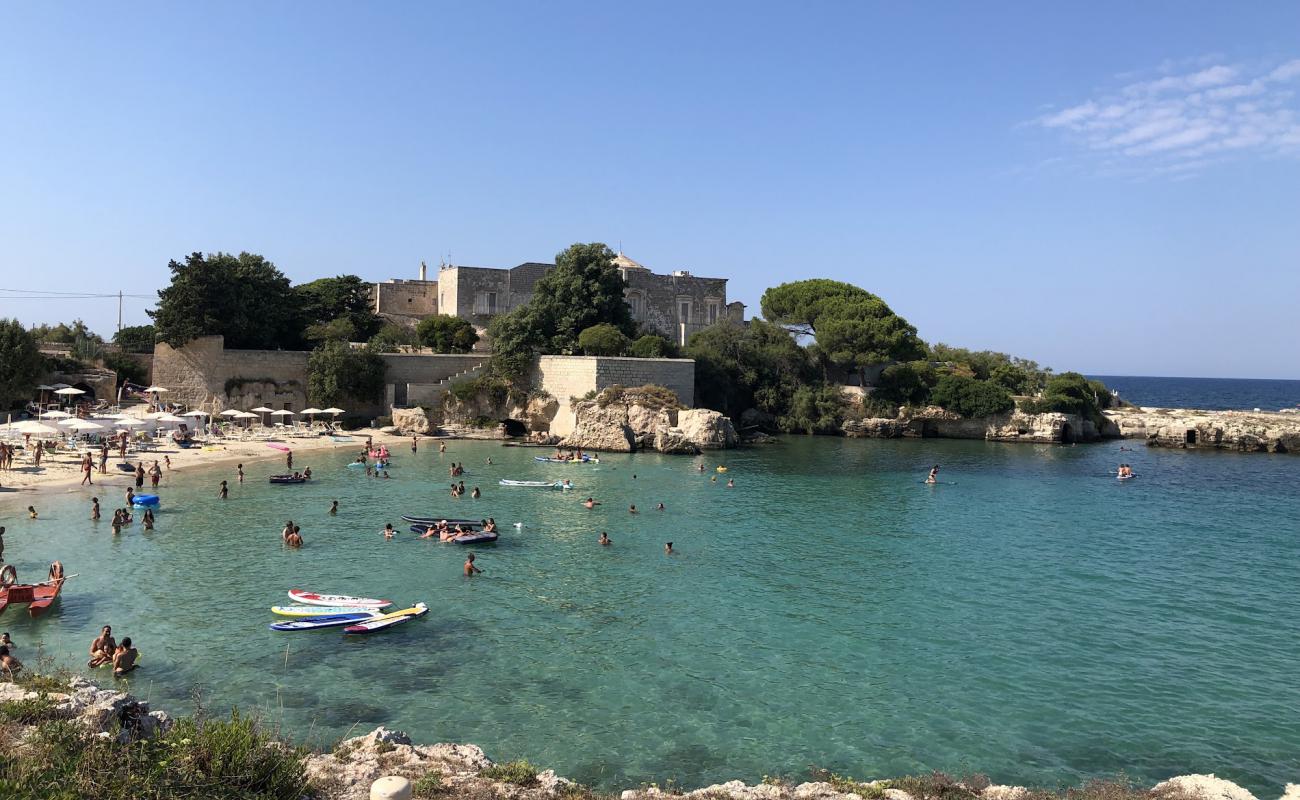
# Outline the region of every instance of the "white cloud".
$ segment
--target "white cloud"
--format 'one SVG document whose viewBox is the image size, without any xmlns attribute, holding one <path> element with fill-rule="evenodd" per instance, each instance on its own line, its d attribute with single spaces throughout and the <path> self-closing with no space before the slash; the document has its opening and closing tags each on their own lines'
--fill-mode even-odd
<svg viewBox="0 0 1300 800">
<path fill-rule="evenodd" d="M 1230 157 L 1285 155 L 1300 155 L 1300 110 L 1294 85 L 1300 82 L 1300 58 L 1268 67 L 1200 61 L 1189 71 L 1176 72 L 1171 61 L 1162 66 L 1160 77 L 1127 83 L 1060 110 L 1051 110 L 1031 121 L 1032 125 L 1055 132 L 1081 148 L 1104 169 L 1160 175 L 1187 175 Z"/>
</svg>

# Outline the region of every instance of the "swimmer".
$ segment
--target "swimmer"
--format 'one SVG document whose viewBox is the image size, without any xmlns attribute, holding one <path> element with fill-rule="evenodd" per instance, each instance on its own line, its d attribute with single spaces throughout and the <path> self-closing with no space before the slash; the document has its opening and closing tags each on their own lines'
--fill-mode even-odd
<svg viewBox="0 0 1300 800">
<path fill-rule="evenodd" d="M 717 481 L 717 475 L 712 475 L 710 481 L 712 483 L 716 483 Z"/>
<path fill-rule="evenodd" d="M 242 484 L 244 481 L 245 476 L 243 467 L 242 463 L 237 465 L 237 476 L 238 482 Z"/>
<path fill-rule="evenodd" d="M 155 518 L 151 509 L 146 509 L 142 518 L 143 530 L 153 530 L 154 528 Z"/>
<path fill-rule="evenodd" d="M 446 452 L 446 446 L 444 442 L 440 442 L 439 445 L 439 453 L 441 454 Z"/>
<path fill-rule="evenodd" d="M 390 539 L 394 538 L 395 532 L 392 524 L 388 522 L 385 526 L 382 533 L 386 539 Z"/>
<path fill-rule="evenodd" d="M 472 499 L 478 499 L 482 496 L 479 488 L 477 486 L 472 489 L 471 496 Z"/>
<path fill-rule="evenodd" d="M 136 660 L 139 652 L 132 646 L 132 641 L 130 637 L 126 637 L 118 647 L 112 658 L 114 676 L 119 677 L 123 676 L 136 668 Z"/>
<path fill-rule="evenodd" d="M 300 526 L 294 526 L 293 532 L 289 534 L 285 541 L 288 546 L 296 548 L 303 546 L 304 542 L 300 534 Z"/>
<path fill-rule="evenodd" d="M 94 668 L 111 661 L 117 645 L 112 634 L 111 626 L 106 625 L 102 627 L 100 635 L 91 642 L 90 649 L 90 659 L 87 663 L 87 667 Z"/>
<path fill-rule="evenodd" d="M 600 502 L 596 501 L 591 497 L 588 497 L 583 503 L 584 506 L 589 509 L 592 509 L 596 506 L 601 504 Z"/>
<path fill-rule="evenodd" d="M 665 507 L 664 503 L 660 502 L 657 506 L 656 510 L 660 511 L 664 511 Z"/>
<path fill-rule="evenodd" d="M 0 634 L 0 645 L 6 646 L 12 648 L 17 647 L 11 638 L 9 631 L 2 634 Z"/>
<path fill-rule="evenodd" d="M 471 577 L 475 574 L 481 574 L 483 571 L 474 565 L 475 557 L 473 553 L 469 553 L 463 569 L 465 577 Z"/>
<path fill-rule="evenodd" d="M 307 479 L 311 479 L 312 475 L 311 467 L 306 467 L 303 471 L 303 477 Z"/>
<path fill-rule="evenodd" d="M 11 655 L 9 646 L 5 645 L 0 645 L 0 669 L 12 680 L 16 674 L 23 669 L 22 663 L 15 657 Z"/>
<path fill-rule="evenodd" d="M 728 488 L 734 488 L 735 486 L 734 479 L 729 478 L 726 484 L 727 489 Z"/>
<path fill-rule="evenodd" d="M 330 508 L 327 514 L 333 515 L 337 515 L 339 508 L 339 501 L 333 500 Z"/>
<path fill-rule="evenodd" d="M 120 534 L 120 531 L 123 524 L 122 514 L 120 509 L 115 509 L 111 523 L 112 530 L 115 535 Z"/>
<path fill-rule="evenodd" d="M 638 512 L 634 503 L 629 506 L 629 513 L 632 514 L 637 514 Z"/>
<path fill-rule="evenodd" d="M 675 555 L 676 553 L 673 548 L 673 543 L 668 541 L 665 545 L 665 555 Z"/>
<path fill-rule="evenodd" d="M 493 465 L 493 461 L 489 456 L 486 460 L 486 465 L 490 466 Z"/>
<path fill-rule="evenodd" d="M 418 435 L 414 435 L 412 439 L 411 449 L 412 453 L 416 453 L 418 450 Z"/>
<path fill-rule="evenodd" d="M 29 506 L 27 510 L 30 520 L 35 520 L 38 518 L 38 514 L 34 507 L 35 506 Z"/>
<path fill-rule="evenodd" d="M 602 531 L 599 538 L 598 543 L 606 546 L 612 544 L 612 540 L 608 536 L 607 532 Z"/>
<path fill-rule="evenodd" d="M 940 465 L 934 465 L 930 471 L 925 481 L 926 484 L 937 484 L 937 474 L 940 468 Z"/>
</svg>

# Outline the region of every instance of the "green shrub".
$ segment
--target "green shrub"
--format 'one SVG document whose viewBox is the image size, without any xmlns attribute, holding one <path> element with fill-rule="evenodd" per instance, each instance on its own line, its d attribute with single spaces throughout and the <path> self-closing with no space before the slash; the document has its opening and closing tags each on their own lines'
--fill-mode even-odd
<svg viewBox="0 0 1300 800">
<path fill-rule="evenodd" d="M 105 353 L 101 359 L 104 367 L 117 373 L 118 383 L 119 385 L 126 381 L 138 384 L 146 383 L 148 379 L 148 372 L 142 364 L 130 356 L 123 353 L 109 351 Z"/>
<path fill-rule="evenodd" d="M 615 402 L 641 405 L 654 410 L 685 408 L 674 391 L 662 386 L 651 384 L 628 388 L 615 384 L 596 394 L 589 393 L 584 399 L 595 399 L 599 406 L 603 408 Z"/>
<path fill-rule="evenodd" d="M 1022 402 L 1021 409 L 1027 413 L 1064 413 L 1077 414 L 1097 423 L 1101 422 L 1101 409 L 1111 407 L 1115 400 L 1108 387 L 1101 381 L 1089 380 L 1079 373 L 1067 372 L 1054 376 L 1047 381 L 1042 397 Z"/>
<path fill-rule="evenodd" d="M 820 387 L 804 386 L 798 387 L 790 398 L 790 412 L 778 418 L 778 424 L 783 431 L 792 433 L 817 434 L 838 433 L 848 406 L 846 399 L 841 388 L 834 385 L 825 385 Z"/>
<path fill-rule="evenodd" d="M 931 395 L 931 402 L 965 418 L 979 418 L 1014 410 L 1015 404 L 1009 392 L 1001 386 L 993 382 L 951 374 L 940 378 Z"/>
<path fill-rule="evenodd" d="M 578 345 L 585 355 L 596 356 L 620 356 L 627 352 L 630 343 L 628 337 L 616 326 L 606 323 L 603 323 L 586 328 L 580 332 L 577 339 Z"/>
<path fill-rule="evenodd" d="M 448 787 L 443 783 L 443 777 L 441 771 L 432 771 L 413 782 L 412 790 L 415 798 L 431 798 L 436 797 L 448 791 Z"/>
<path fill-rule="evenodd" d="M 677 357 L 677 348 L 664 337 L 653 334 L 646 334 L 632 341 L 627 350 L 630 356 L 641 358 L 662 358 Z"/>
<path fill-rule="evenodd" d="M 57 709 L 58 702 L 42 692 L 35 697 L 19 700 L 7 701 L 0 704 L 0 720 L 27 725 L 34 725 L 38 723 L 60 718 L 65 715 Z"/>
<path fill-rule="evenodd" d="M 537 768 L 526 760 L 516 760 L 501 764 L 496 764 L 480 772 L 480 777 L 491 780 L 506 782 L 525 787 L 537 785 Z"/>
<path fill-rule="evenodd" d="M 438 353 L 469 353 L 480 338 L 470 322 L 455 316 L 439 314 L 424 318 L 416 327 L 415 336 L 420 343 Z"/>
</svg>

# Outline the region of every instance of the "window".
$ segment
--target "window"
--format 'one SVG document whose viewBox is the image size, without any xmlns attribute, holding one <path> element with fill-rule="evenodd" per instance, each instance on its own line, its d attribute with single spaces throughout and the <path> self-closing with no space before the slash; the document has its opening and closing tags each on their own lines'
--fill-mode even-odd
<svg viewBox="0 0 1300 800">
<path fill-rule="evenodd" d="M 492 315 L 497 313 L 497 292 L 477 292 L 475 298 L 473 313 L 477 315 Z"/>
<path fill-rule="evenodd" d="M 717 322 L 719 308 L 717 302 L 710 302 L 708 305 L 708 323 L 713 324 Z"/>
<path fill-rule="evenodd" d="M 683 301 L 679 303 L 679 312 L 680 310 L 679 322 L 684 323 L 688 323 L 690 320 L 691 305 L 689 301 Z"/>
<path fill-rule="evenodd" d="M 632 314 L 634 318 L 639 318 L 641 315 L 641 296 L 634 294 L 628 297 L 628 303 L 631 309 Z"/>
</svg>

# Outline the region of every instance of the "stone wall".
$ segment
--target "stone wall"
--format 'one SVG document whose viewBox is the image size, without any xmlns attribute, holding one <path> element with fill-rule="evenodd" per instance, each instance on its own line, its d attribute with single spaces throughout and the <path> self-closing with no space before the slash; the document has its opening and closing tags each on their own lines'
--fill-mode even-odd
<svg viewBox="0 0 1300 800">
<path fill-rule="evenodd" d="M 625 270 L 624 274 L 626 285 L 625 296 L 633 311 L 634 319 L 655 330 L 673 341 L 684 344 L 691 334 L 709 325 L 727 319 L 726 279 L 702 278 L 683 273 L 661 275 L 642 270 Z"/>
<path fill-rule="evenodd" d="M 205 408 L 256 405 L 297 410 L 306 407 L 307 365 L 308 352 L 302 351 L 225 350 L 223 336 L 205 336 L 196 339 L 179 349 L 160 342 L 156 347 L 153 360 L 153 382 L 168 389 L 167 400 L 184 403 L 193 408 Z"/>
<path fill-rule="evenodd" d="M 533 384 L 558 400 L 559 407 L 549 432 L 559 436 L 568 436 L 574 429 L 577 420 L 569 400 L 583 397 L 589 392 L 602 390 L 612 385 L 637 386 L 648 384 L 662 385 L 675 392 L 684 405 L 691 406 L 694 401 L 694 361 L 689 359 L 647 359 L 581 356 L 540 356 L 537 363 Z"/>
<path fill-rule="evenodd" d="M 409 317 L 422 317 L 438 314 L 438 281 L 392 280 L 375 284 L 375 296 L 374 313 Z"/>
</svg>

